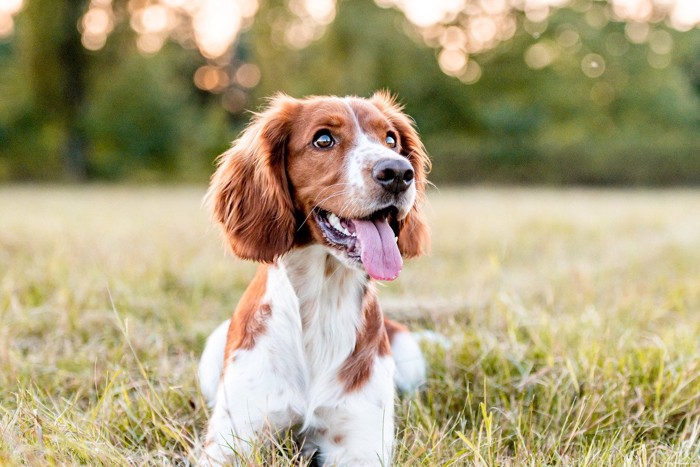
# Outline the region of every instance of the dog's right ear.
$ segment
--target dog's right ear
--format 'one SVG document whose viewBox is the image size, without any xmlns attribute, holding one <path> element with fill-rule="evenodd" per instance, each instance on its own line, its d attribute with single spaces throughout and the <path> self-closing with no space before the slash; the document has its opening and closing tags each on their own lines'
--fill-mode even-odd
<svg viewBox="0 0 700 467">
<path fill-rule="evenodd" d="M 212 177 L 205 200 L 215 221 L 220 224 L 233 252 L 241 258 L 269 263 L 292 248 L 296 229 L 296 221 L 285 168 L 286 147 L 292 123 L 300 105 L 299 101 L 285 95 L 276 95 L 264 111 L 256 115 L 251 123 L 230 149 L 219 157 L 217 170 Z"/>
</svg>

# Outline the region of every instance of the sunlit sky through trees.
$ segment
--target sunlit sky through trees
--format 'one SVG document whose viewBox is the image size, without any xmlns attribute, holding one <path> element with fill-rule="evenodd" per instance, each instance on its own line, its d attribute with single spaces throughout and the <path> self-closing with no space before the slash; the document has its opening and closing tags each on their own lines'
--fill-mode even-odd
<svg viewBox="0 0 700 467">
<path fill-rule="evenodd" d="M 562 8 L 570 8 L 584 16 L 587 24 L 593 28 L 601 28 L 610 21 L 626 22 L 625 39 L 633 43 L 648 43 L 652 53 L 649 58 L 650 67 L 662 68 L 670 62 L 666 58 L 673 48 L 673 39 L 665 29 L 687 31 L 700 25 L 700 0 L 611 0 L 607 2 L 581 0 L 374 0 L 380 8 L 397 8 L 404 14 L 416 34 L 428 45 L 438 51 L 437 58 L 442 71 L 469 84 L 477 82 L 481 76 L 481 68 L 474 56 L 494 48 L 513 37 L 520 26 L 533 37 L 533 44 L 525 51 L 523 59 L 530 68 L 539 69 L 546 67 L 556 60 L 558 54 L 574 49 L 580 41 L 579 32 L 574 28 L 560 28 L 555 41 L 537 41 L 553 11 Z M 253 63 L 239 66 L 231 78 L 225 69 L 233 57 L 230 51 L 241 33 L 251 26 L 259 9 L 259 0 L 131 0 L 125 1 L 91 0 L 79 24 L 83 46 L 90 50 L 100 50 L 119 21 L 127 21 L 135 32 L 138 50 L 144 54 L 153 54 L 159 51 L 168 39 L 190 48 L 196 48 L 211 63 L 200 68 L 194 76 L 195 85 L 211 92 L 224 87 L 232 80 L 244 88 L 254 87 L 260 79 L 260 71 Z M 272 40 L 281 45 L 293 48 L 304 48 L 322 36 L 326 26 L 334 20 L 337 6 L 336 0 L 288 0 L 286 11 L 270 15 Z M 21 11 L 25 0 L 0 0 L 0 38 L 12 35 L 14 28 L 14 16 Z M 602 56 L 591 52 L 581 60 L 581 71 L 591 78 L 604 73 L 605 63 Z"/>
</svg>

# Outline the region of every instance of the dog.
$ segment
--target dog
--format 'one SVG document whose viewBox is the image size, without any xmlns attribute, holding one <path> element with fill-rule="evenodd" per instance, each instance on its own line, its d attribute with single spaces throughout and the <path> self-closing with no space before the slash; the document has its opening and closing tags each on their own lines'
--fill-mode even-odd
<svg viewBox="0 0 700 467">
<path fill-rule="evenodd" d="M 429 233 L 423 210 L 430 161 L 412 121 L 388 92 L 376 92 L 371 98 L 319 96 L 296 99 L 282 94 L 274 96 L 220 159 L 204 199 L 232 252 L 238 257 L 262 263 L 241 298 L 230 321 L 225 322 L 208 338 L 199 366 L 200 387 L 212 410 L 203 446 L 202 463 L 244 462 L 254 443 L 291 429 L 302 442 L 302 449 L 323 465 L 390 465 L 393 454 L 395 384 L 401 391 L 412 391 L 425 382 L 426 367 L 420 348 L 407 328 L 382 316 L 374 281 L 397 279 L 404 259 L 422 255 L 429 246 Z"/>
</svg>

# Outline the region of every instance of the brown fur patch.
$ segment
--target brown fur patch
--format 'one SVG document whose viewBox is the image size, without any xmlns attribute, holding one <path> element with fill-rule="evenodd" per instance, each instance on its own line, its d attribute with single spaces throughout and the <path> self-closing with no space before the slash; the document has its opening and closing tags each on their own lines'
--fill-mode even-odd
<svg viewBox="0 0 700 467">
<path fill-rule="evenodd" d="M 212 177 L 206 199 L 215 220 L 220 224 L 233 252 L 241 258 L 270 263 L 293 246 L 296 229 L 296 218 L 286 172 L 286 145 L 290 135 L 292 122 L 300 106 L 297 100 L 278 95 L 267 110 L 257 115 L 246 130 L 229 151 L 220 156 L 217 169 Z"/>
<path fill-rule="evenodd" d="M 386 330 L 384 326 L 384 321 L 375 292 L 371 287 L 365 293 L 362 306 L 363 324 L 358 333 L 354 350 L 344 363 L 340 370 L 339 377 L 344 384 L 346 391 L 351 392 L 361 389 L 371 377 L 375 357 L 389 355 L 391 350 Z"/>
<path fill-rule="evenodd" d="M 347 185 L 345 181 L 345 156 L 353 147 L 357 136 L 353 113 L 342 100 L 334 97 L 310 98 L 302 100 L 304 118 L 296 120 L 288 145 L 287 171 L 290 183 L 294 187 L 295 206 L 305 217 L 313 207 L 318 206 L 344 217 L 353 217 L 352 212 L 347 212 Z M 329 129 L 333 133 L 335 144 L 324 150 L 316 149 L 311 143 L 315 134 L 321 129 Z M 316 241 L 325 243 L 321 234 L 314 226 L 315 222 L 304 222 L 303 227 L 310 230 Z"/>
<path fill-rule="evenodd" d="M 267 265 L 261 265 L 252 281 L 242 296 L 232 317 L 227 336 L 227 341 L 225 351 L 225 361 L 229 361 L 234 351 L 238 349 L 250 349 L 254 347 L 256 340 L 266 329 L 266 323 L 272 312 L 270 305 L 261 301 L 265 293 L 267 280 Z"/>
<path fill-rule="evenodd" d="M 344 441 L 344 436 L 340 435 L 336 435 L 334 436 L 333 436 L 332 440 L 334 444 L 339 445 L 343 443 Z"/>
</svg>

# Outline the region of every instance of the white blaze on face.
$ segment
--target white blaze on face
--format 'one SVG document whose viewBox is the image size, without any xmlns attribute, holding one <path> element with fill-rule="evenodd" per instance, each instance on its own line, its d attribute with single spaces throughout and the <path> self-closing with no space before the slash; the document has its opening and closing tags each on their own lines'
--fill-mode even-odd
<svg viewBox="0 0 700 467">
<path fill-rule="evenodd" d="M 366 219 L 373 213 L 393 205 L 398 211 L 398 219 L 405 217 L 415 201 L 416 191 L 414 183 L 406 191 L 396 194 L 389 193 L 373 177 L 373 168 L 379 161 L 394 160 L 405 160 L 405 158 L 363 130 L 348 100 L 345 103 L 353 116 L 355 127 L 355 140 L 346 157 L 346 172 L 349 198 L 345 206 L 350 212 L 363 213 L 352 219 L 361 251 L 361 258 L 364 269 L 373 278 L 379 280 L 392 280 L 399 276 L 403 263 L 394 232 L 387 218 L 375 219 Z"/>
<path fill-rule="evenodd" d="M 351 196 L 359 204 L 366 206 L 372 206 L 377 203 L 377 199 L 370 199 L 370 194 L 374 192 L 373 188 L 376 183 L 372 178 L 372 169 L 379 160 L 386 159 L 393 159 L 400 160 L 405 158 L 380 142 L 372 140 L 362 128 L 346 97 L 346 103 L 354 120 L 356 131 L 354 145 L 347 156 L 346 163 L 347 182 L 351 188 Z M 403 194 L 405 198 L 401 204 L 407 207 L 400 210 L 399 216 L 404 217 L 415 201 L 415 183 Z M 381 209 L 387 206 L 377 206 L 375 210 Z"/>
</svg>

